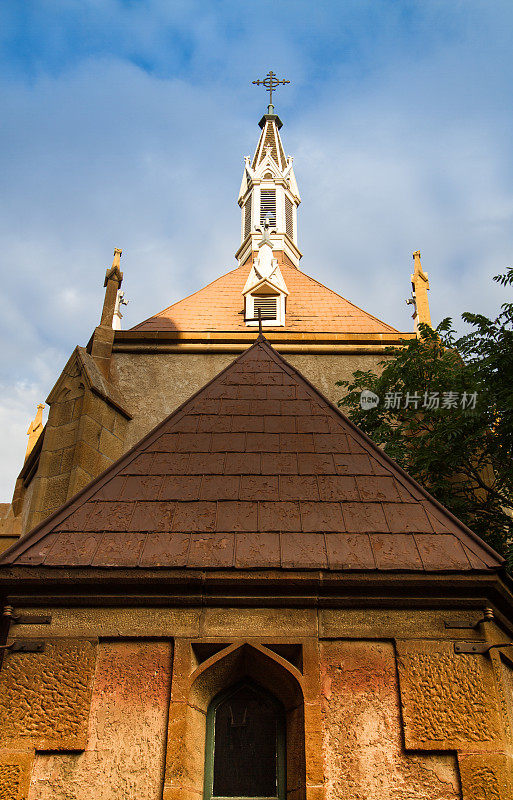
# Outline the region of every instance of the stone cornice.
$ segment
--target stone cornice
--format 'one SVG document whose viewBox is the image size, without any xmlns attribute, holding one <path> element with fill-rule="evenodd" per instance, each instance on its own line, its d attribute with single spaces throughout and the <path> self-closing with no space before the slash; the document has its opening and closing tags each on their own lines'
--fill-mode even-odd
<svg viewBox="0 0 513 800">
<path fill-rule="evenodd" d="M 253 330 L 225 331 L 116 331 L 113 347 L 113 353 L 186 353 L 209 352 L 240 353 L 254 343 L 257 334 Z M 401 347 L 404 342 L 416 338 L 415 333 L 356 333 L 350 334 L 326 332 L 322 333 L 279 331 L 266 331 L 266 337 L 280 353 L 345 354 L 382 354 L 386 348 L 392 346 Z"/>
</svg>

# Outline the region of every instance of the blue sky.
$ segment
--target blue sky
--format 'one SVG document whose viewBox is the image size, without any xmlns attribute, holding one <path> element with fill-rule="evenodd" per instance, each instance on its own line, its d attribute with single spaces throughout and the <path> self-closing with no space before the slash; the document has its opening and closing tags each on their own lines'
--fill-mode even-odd
<svg viewBox="0 0 513 800">
<path fill-rule="evenodd" d="M 471 310 L 494 314 L 505 295 L 490 279 L 513 261 L 512 47 L 513 4 L 508 0 L 343 0 L 313 3 L 302 0 L 188 0 L 5 0 L 0 6 L 0 89 L 3 112 L 0 133 L 0 270 L 0 422 L 3 444 L 0 460 L 0 500 L 8 500 L 25 451 L 27 426 L 37 403 L 47 395 L 73 347 L 86 342 L 100 314 L 104 273 L 115 246 L 123 247 L 124 290 L 129 301 L 124 321 L 127 328 L 233 267 L 239 240 L 239 212 L 236 202 L 244 156 L 253 152 L 259 131 L 256 123 L 265 109 L 266 93 L 250 83 L 272 69 L 292 82 L 277 92 L 275 106 L 285 124 L 282 131 L 286 152 L 293 155 L 302 199 L 298 232 L 305 271 L 399 329 L 411 330 L 408 297 L 412 250 L 420 249 L 430 282 L 433 320 Z"/>
</svg>

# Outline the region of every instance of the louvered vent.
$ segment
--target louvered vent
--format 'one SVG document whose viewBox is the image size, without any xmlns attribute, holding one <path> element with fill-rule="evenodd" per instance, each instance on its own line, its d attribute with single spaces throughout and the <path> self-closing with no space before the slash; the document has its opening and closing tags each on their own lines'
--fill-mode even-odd
<svg viewBox="0 0 513 800">
<path fill-rule="evenodd" d="M 258 316 L 258 312 L 260 309 L 262 320 L 277 320 L 277 297 L 259 297 L 261 298 L 254 297 L 254 314 L 256 319 Z"/>
<path fill-rule="evenodd" d="M 250 195 L 244 206 L 244 239 L 251 231 L 251 222 L 252 200 L 252 196 Z"/>
<path fill-rule="evenodd" d="M 285 226 L 286 234 L 293 240 L 293 204 L 291 200 L 285 195 Z"/>
<path fill-rule="evenodd" d="M 261 190 L 260 220 L 261 225 L 265 222 L 265 218 L 269 220 L 270 225 L 276 225 L 276 190 Z"/>
</svg>

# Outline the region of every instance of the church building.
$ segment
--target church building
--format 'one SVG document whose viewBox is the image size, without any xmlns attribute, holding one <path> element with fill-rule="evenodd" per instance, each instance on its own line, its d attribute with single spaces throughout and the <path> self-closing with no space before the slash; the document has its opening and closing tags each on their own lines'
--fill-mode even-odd
<svg viewBox="0 0 513 800">
<path fill-rule="evenodd" d="M 340 381 L 359 369 L 377 369 L 386 348 L 416 337 L 374 317 L 303 271 L 298 233 L 299 190 L 291 157 L 286 156 L 271 96 L 253 159 L 245 158 L 239 198 L 241 226 L 236 268 L 128 330 L 121 330 L 121 249 L 105 275 L 105 297 L 99 323 L 86 346 L 76 346 L 48 397 L 48 422 L 42 426 L 42 405 L 29 429 L 28 453 L 0 526 L 0 586 L 2 617 L 0 688 L 0 800 L 436 800 L 512 800 L 513 789 L 513 593 L 502 558 L 415 482 L 337 408 Z M 415 252 L 412 282 L 415 324 L 429 322 L 428 279 Z"/>
</svg>

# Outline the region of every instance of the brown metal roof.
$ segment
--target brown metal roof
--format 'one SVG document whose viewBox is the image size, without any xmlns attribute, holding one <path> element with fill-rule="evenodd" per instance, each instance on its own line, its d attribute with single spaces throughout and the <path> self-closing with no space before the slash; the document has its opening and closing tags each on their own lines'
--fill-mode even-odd
<svg viewBox="0 0 513 800">
<path fill-rule="evenodd" d="M 52 567 L 95 567 L 279 569 L 462 571 L 498 569 L 503 559 L 425 492 L 260 337 L 257 342 L 64 507 L 5 553 L 0 563 Z"/>
</svg>

